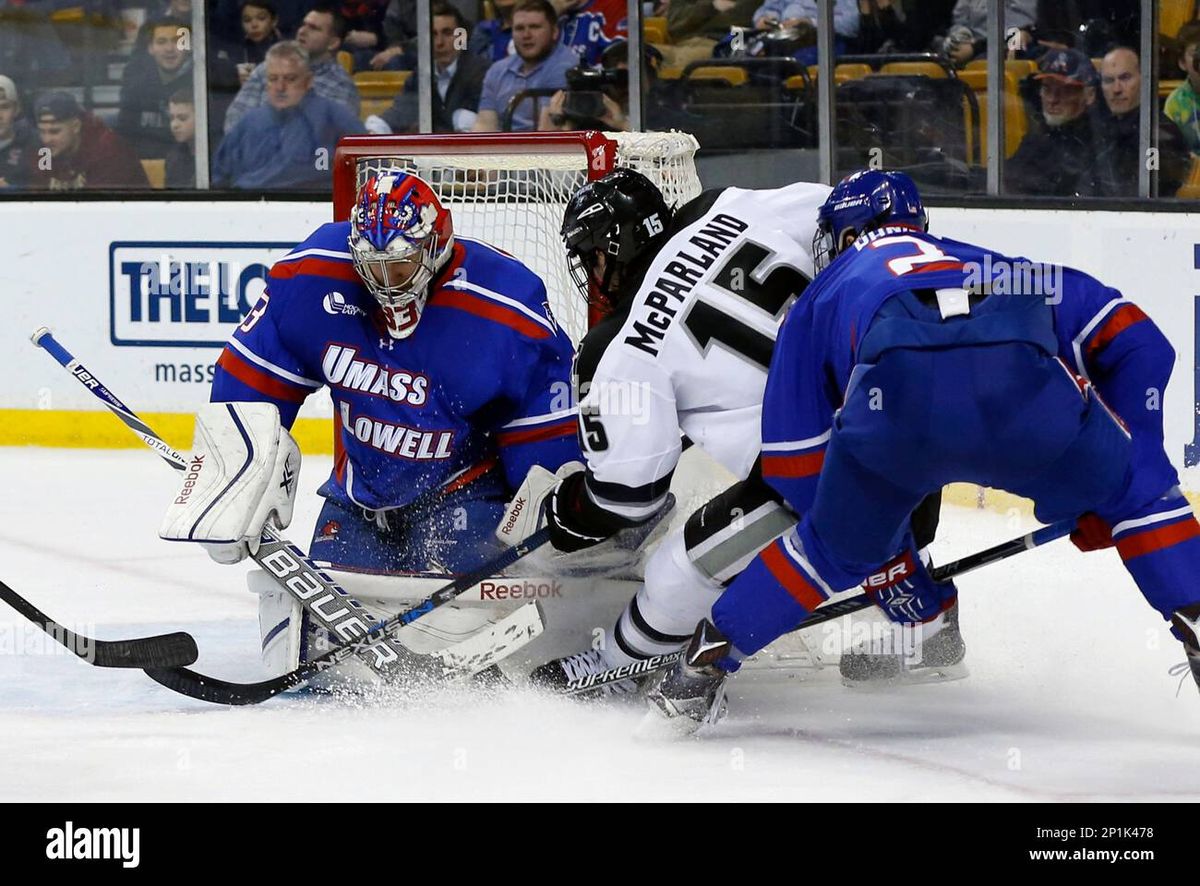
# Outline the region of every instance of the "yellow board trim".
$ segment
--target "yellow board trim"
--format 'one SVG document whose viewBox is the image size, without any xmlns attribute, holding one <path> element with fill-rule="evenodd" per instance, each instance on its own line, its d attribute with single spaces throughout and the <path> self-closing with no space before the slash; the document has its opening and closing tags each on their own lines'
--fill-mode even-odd
<svg viewBox="0 0 1200 886">
<path fill-rule="evenodd" d="M 0 410 L 0 446 L 32 446 L 70 448 L 136 448 L 145 446 L 121 421 L 107 411 Z M 141 413 L 139 417 L 169 444 L 179 450 L 190 448 L 193 434 L 194 415 L 189 413 Z M 300 418 L 291 431 L 304 454 L 333 454 L 331 419 Z"/>
<path fill-rule="evenodd" d="M 117 419 L 106 411 L 0 410 L 0 446 L 32 446 L 70 448 L 137 448 L 145 445 Z M 1001 490 L 979 487 L 972 484 L 956 483 L 946 487 L 942 496 L 945 503 L 1003 513 L 1014 512 L 1023 516 L 1032 515 L 1032 501 Z M 166 413 L 143 413 L 140 417 L 173 447 L 180 450 L 189 448 L 192 440 L 194 416 L 190 414 Z M 300 418 L 291 430 L 303 453 L 314 455 L 332 455 L 331 419 Z M 1200 493 L 1185 492 L 1185 497 L 1195 507 L 1200 506 Z"/>
</svg>

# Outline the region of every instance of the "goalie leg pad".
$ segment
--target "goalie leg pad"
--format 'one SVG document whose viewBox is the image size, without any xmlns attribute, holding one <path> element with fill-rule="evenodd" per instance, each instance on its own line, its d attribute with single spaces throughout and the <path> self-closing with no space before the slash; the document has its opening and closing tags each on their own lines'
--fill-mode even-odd
<svg viewBox="0 0 1200 886">
<path fill-rule="evenodd" d="M 166 540 L 183 540 L 254 549 L 268 520 L 281 530 L 291 523 L 301 454 L 289 432 L 281 426 L 278 408 L 270 403 L 211 403 L 201 408 L 196 419 L 194 446 L 182 487 L 170 504 L 158 534 Z M 245 557 L 245 550 L 229 552 L 228 557 L 238 553 Z"/>
<path fill-rule="evenodd" d="M 278 586 L 277 581 L 262 570 L 254 570 L 247 575 L 248 587 L 259 596 L 259 619 L 262 660 L 268 672 L 272 677 L 281 675 L 297 668 L 300 663 L 302 608 L 298 601 Z"/>
</svg>

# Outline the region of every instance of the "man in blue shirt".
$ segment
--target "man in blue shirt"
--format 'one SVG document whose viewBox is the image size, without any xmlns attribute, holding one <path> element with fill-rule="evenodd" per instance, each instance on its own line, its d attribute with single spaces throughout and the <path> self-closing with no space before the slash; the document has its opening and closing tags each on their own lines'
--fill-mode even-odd
<svg viewBox="0 0 1200 886">
<path fill-rule="evenodd" d="M 313 91 L 313 75 L 308 62 L 308 53 L 295 41 L 283 41 L 269 49 L 265 63 L 267 91 L 267 104 L 246 114 L 222 142 L 213 160 L 214 184 L 242 188 L 322 187 L 328 185 L 330 160 L 338 139 L 343 135 L 365 131 L 358 118 L 341 104 L 322 97 Z"/>
<path fill-rule="evenodd" d="M 493 64 L 485 77 L 475 131 L 497 131 L 502 129 L 502 118 L 511 100 L 521 92 L 535 89 L 558 90 L 566 86 L 566 71 L 577 66 L 579 62 L 576 52 L 559 42 L 558 15 L 548 0 L 522 0 L 513 13 L 512 43 L 516 53 Z M 519 104 L 512 115 L 511 131 L 531 131 L 535 129 L 537 117 L 536 100 L 532 98 Z"/>
</svg>

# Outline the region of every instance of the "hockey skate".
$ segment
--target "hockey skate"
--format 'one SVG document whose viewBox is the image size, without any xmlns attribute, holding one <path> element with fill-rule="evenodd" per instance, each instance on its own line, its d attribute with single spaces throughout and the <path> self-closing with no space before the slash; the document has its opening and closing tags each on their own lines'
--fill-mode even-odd
<svg viewBox="0 0 1200 886">
<path fill-rule="evenodd" d="M 530 672 L 529 680 L 532 685 L 558 692 L 564 692 L 570 682 L 606 671 L 621 664 L 610 664 L 604 658 L 602 651 L 593 649 L 549 661 Z M 576 696 L 588 699 L 623 696 L 628 697 L 637 691 L 638 685 L 632 678 L 604 684 L 593 691 L 580 692 Z"/>
<path fill-rule="evenodd" d="M 647 685 L 646 696 L 652 708 L 643 727 L 650 727 L 656 721 L 661 724 L 663 718 L 670 722 L 673 731 L 679 734 L 691 734 L 704 725 L 717 723 L 726 713 L 725 684 L 728 673 L 716 665 L 717 661 L 731 652 L 733 645 L 705 618 L 699 624 L 681 660 L 672 667 L 657 673 Z M 648 728 L 643 728 L 642 734 L 647 734 Z"/>
<path fill-rule="evenodd" d="M 1179 609 L 1172 614 L 1171 623 L 1177 633 L 1181 636 L 1186 655 L 1187 664 L 1195 681 L 1200 689 L 1200 604 Z"/>
<path fill-rule="evenodd" d="M 945 612 L 943 627 L 928 638 L 921 638 L 919 632 L 922 626 L 899 626 L 892 634 L 896 637 L 900 631 L 913 631 L 914 642 L 893 644 L 893 648 L 899 647 L 899 651 L 877 652 L 864 647 L 844 652 L 839 661 L 839 671 L 844 685 L 857 688 L 901 684 L 912 684 L 950 681 L 964 678 L 970 674 L 964 662 L 966 647 L 959 627 L 958 602 Z"/>
</svg>

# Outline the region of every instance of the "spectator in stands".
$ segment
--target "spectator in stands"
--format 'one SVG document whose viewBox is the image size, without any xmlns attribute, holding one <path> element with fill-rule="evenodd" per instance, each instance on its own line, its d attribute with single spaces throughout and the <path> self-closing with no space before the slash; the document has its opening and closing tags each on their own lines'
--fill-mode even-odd
<svg viewBox="0 0 1200 886">
<path fill-rule="evenodd" d="M 858 0 L 860 17 L 857 45 L 858 52 L 873 53 L 922 52 L 931 49 L 936 34 L 943 34 L 948 30 L 955 0 Z"/>
<path fill-rule="evenodd" d="M 1101 90 L 1104 100 L 1100 109 L 1103 137 L 1102 145 L 1097 158 L 1097 193 L 1104 196 L 1137 196 L 1141 152 L 1140 149 L 1140 104 L 1141 74 L 1138 54 L 1128 47 L 1118 47 L 1109 51 L 1102 60 L 1100 71 Z M 1178 127 L 1166 116 L 1159 114 L 1157 167 L 1158 173 L 1158 196 L 1172 197 L 1185 179 L 1189 162 L 1188 150 Z"/>
<path fill-rule="evenodd" d="M 521 0 L 513 14 L 513 45 L 516 53 L 493 64 L 485 76 L 477 119 L 473 128 L 477 131 L 496 131 L 501 129 L 503 116 L 511 100 L 523 91 L 561 89 L 566 85 L 566 71 L 575 67 L 579 61 L 576 54 L 560 42 L 555 10 L 548 0 Z M 532 131 L 535 127 L 536 102 L 532 99 L 520 102 L 513 114 L 510 127 L 514 131 Z"/>
<path fill-rule="evenodd" d="M 339 103 L 357 117 L 360 103 L 359 93 L 351 77 L 335 58 L 345 31 L 345 22 L 337 8 L 319 6 L 305 15 L 295 41 L 306 51 L 308 58 L 307 65 L 313 77 L 313 89 L 316 95 Z M 267 89 L 267 72 L 265 63 L 255 69 L 226 112 L 224 128 L 227 135 L 248 112 L 265 105 Z"/>
<path fill-rule="evenodd" d="M 282 39 L 278 26 L 278 18 L 273 0 L 244 0 L 241 7 L 241 21 L 243 36 L 241 43 L 235 47 L 232 57 L 236 64 L 239 81 L 243 85 L 257 65 L 265 61 L 265 56 L 270 47 Z"/>
<path fill-rule="evenodd" d="M 242 39 L 244 33 L 241 18 L 242 0 L 210 0 L 209 11 L 209 36 L 225 44 L 236 43 Z M 274 9 L 277 16 L 277 26 L 281 39 L 294 39 L 304 16 L 314 5 L 313 0 L 273 0 Z"/>
<path fill-rule="evenodd" d="M 11 78 L 0 74 L 0 189 L 24 187 L 28 183 L 30 165 L 40 145 L 36 131 L 21 115 L 21 104 L 16 86 Z"/>
<path fill-rule="evenodd" d="M 1165 113 L 1179 128 L 1192 154 L 1200 155 L 1200 19 L 1186 23 L 1180 30 L 1176 39 L 1182 51 L 1178 64 L 1187 79 L 1170 93 L 1165 104 Z"/>
<path fill-rule="evenodd" d="M 993 0 L 958 0 L 953 9 L 951 27 L 943 44 L 943 51 L 953 63 L 960 67 L 977 57 L 984 57 L 986 53 L 988 6 Z M 1015 39 L 1022 49 L 1032 42 L 1031 33 L 1035 23 L 1037 11 L 1037 0 L 1006 0 L 1004 28 L 1009 35 L 1016 28 L 1020 33 L 1009 38 L 1010 45 Z"/>
<path fill-rule="evenodd" d="M 383 20 L 383 36 L 386 46 L 371 57 L 369 64 L 371 68 L 376 70 L 391 69 L 410 69 L 405 66 L 412 62 L 408 57 L 410 50 L 414 50 L 417 37 L 416 22 L 416 0 L 390 0 L 386 8 Z"/>
<path fill-rule="evenodd" d="M 1005 171 L 1007 190 L 1012 193 L 1065 196 L 1091 196 L 1094 192 L 1096 155 L 1100 145 L 1097 135 L 1098 122 L 1093 109 L 1098 76 L 1089 58 L 1076 50 L 1051 50 L 1042 57 L 1035 79 L 1039 82 L 1044 126 L 1026 135 L 1013 157 L 1009 159 Z"/>
<path fill-rule="evenodd" d="M 481 56 L 490 62 L 498 61 L 508 56 L 511 43 L 513 12 L 519 0 L 493 0 L 493 5 L 497 14 L 497 18 L 480 21 L 472 31 L 468 48 L 471 53 Z"/>
<path fill-rule="evenodd" d="M 124 68 L 116 130 L 144 158 L 164 158 L 174 143 L 170 133 L 167 106 L 169 97 L 180 88 L 192 88 L 192 67 L 189 26 L 178 20 L 163 19 L 153 23 L 148 30 L 149 38 L 146 56 L 135 55 Z"/>
<path fill-rule="evenodd" d="M 466 21 L 461 11 L 442 0 L 434 0 L 431 8 L 434 63 L 434 91 L 432 99 L 433 126 L 435 132 L 470 132 L 475 122 L 484 80 L 489 64 L 481 58 L 456 47 L 456 35 L 465 34 Z M 366 128 L 373 134 L 417 132 L 419 122 L 417 76 L 411 76 L 400 94 L 383 114 L 366 118 Z"/>
<path fill-rule="evenodd" d="M 683 68 L 690 62 L 711 57 L 717 42 L 727 35 L 732 27 L 747 28 L 751 26 L 754 12 L 761 4 L 761 0 L 671 0 L 667 10 L 667 25 L 672 44 L 660 47 L 664 56 L 664 67 Z"/>
<path fill-rule="evenodd" d="M 299 188 L 319 188 L 328 185 L 330 165 L 337 140 L 344 135 L 364 132 L 356 115 L 340 103 L 323 97 L 314 91 L 314 76 L 310 68 L 308 54 L 298 41 L 281 41 L 269 50 L 264 64 L 267 104 L 247 112 L 224 140 L 213 159 L 213 184 L 244 189 Z"/>
<path fill-rule="evenodd" d="M 626 6 L 624 0 L 550 0 L 560 16 L 558 23 L 561 41 L 577 53 L 581 63 L 591 66 L 599 65 L 605 51 L 616 42 L 627 40 L 628 36 Z"/>
<path fill-rule="evenodd" d="M 817 0 L 765 0 L 753 14 L 754 28 L 763 29 L 776 27 L 791 28 L 807 26 L 815 29 L 817 24 Z M 835 52 L 841 54 L 848 50 L 857 38 L 859 26 L 858 0 L 835 0 L 834 9 Z"/>
<path fill-rule="evenodd" d="M 193 93 L 188 90 L 180 90 L 171 96 L 168 106 L 171 134 L 176 142 L 165 158 L 165 187 L 175 189 L 191 188 L 195 186 L 195 113 Z"/>
<path fill-rule="evenodd" d="M 41 146 L 50 150 L 48 158 L 40 151 L 29 159 L 30 187 L 54 191 L 90 188 L 122 189 L 150 187 L 145 172 L 133 149 L 114 132 L 93 115 L 84 113 L 71 93 L 57 91 L 42 95 L 35 104 L 35 115 Z"/>
<path fill-rule="evenodd" d="M 350 52 L 354 58 L 354 70 L 367 69 L 379 51 L 385 47 L 384 20 L 390 0 L 341 0 L 340 10 L 346 22 L 347 29 L 343 41 L 343 49 Z"/>
</svg>

